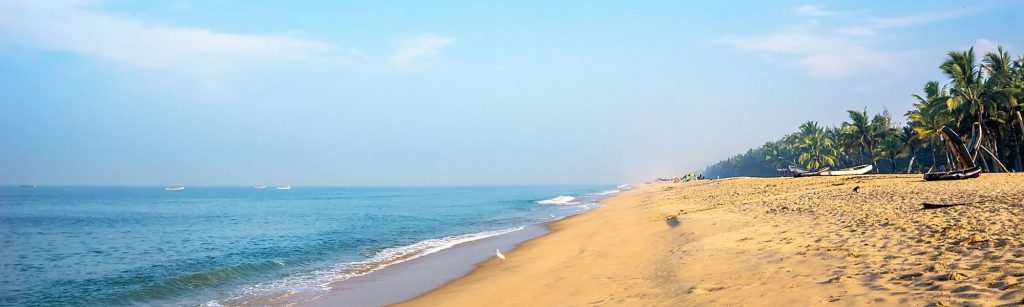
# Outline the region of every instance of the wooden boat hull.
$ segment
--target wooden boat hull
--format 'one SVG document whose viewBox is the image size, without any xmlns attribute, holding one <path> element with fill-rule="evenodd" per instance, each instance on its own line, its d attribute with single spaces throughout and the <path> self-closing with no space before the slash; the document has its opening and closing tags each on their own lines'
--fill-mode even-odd
<svg viewBox="0 0 1024 307">
<path fill-rule="evenodd" d="M 941 172 L 935 173 L 928 173 L 924 174 L 924 180 L 929 181 L 952 180 L 958 180 L 974 178 L 979 177 L 983 170 L 979 167 L 974 167 L 968 169 L 956 171 Z"/>
<path fill-rule="evenodd" d="M 966 170 L 972 169 L 976 166 L 968 149 L 959 136 L 950 127 L 943 127 L 942 131 L 947 140 L 946 144 L 954 155 L 960 165 Z"/>
</svg>

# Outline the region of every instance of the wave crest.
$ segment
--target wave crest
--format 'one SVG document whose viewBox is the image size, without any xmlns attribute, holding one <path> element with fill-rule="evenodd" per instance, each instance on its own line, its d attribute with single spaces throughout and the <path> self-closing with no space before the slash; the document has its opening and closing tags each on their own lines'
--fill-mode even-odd
<svg viewBox="0 0 1024 307">
<path fill-rule="evenodd" d="M 330 268 L 309 273 L 298 274 L 282 279 L 250 286 L 243 289 L 241 295 L 227 299 L 207 302 L 201 306 L 246 305 L 290 305 L 309 301 L 330 289 L 329 284 L 370 273 L 391 265 L 407 261 L 438 252 L 462 243 L 474 241 L 512 232 L 523 229 L 524 225 L 512 228 L 456 235 L 424 240 L 409 245 L 393 247 L 382 250 L 369 259 L 355 262 L 340 263 Z"/>
<path fill-rule="evenodd" d="M 576 204 L 573 202 L 576 198 L 572 196 L 568 196 L 562 195 L 564 196 L 559 196 L 543 200 L 537 201 L 535 202 L 538 204 L 561 205 L 565 205 Z"/>
</svg>

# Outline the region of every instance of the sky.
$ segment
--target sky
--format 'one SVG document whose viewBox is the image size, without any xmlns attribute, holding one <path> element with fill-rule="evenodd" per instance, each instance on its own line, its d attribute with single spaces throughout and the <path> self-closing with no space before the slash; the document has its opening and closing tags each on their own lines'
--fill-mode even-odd
<svg viewBox="0 0 1024 307">
<path fill-rule="evenodd" d="M 703 170 L 705 166 L 787 134 L 809 119 L 828 125 L 841 123 L 850 109 L 903 114 L 927 80 L 947 81 L 937 68 L 948 51 L 975 47 L 980 54 L 1002 46 L 1016 56 L 1024 53 L 1024 3 L 1017 1 L 752 1 L 740 3 L 712 1 L 305 1 L 36 1 L 0 0 L 0 184 L 105 185 L 467 185 L 624 183 Z"/>
</svg>

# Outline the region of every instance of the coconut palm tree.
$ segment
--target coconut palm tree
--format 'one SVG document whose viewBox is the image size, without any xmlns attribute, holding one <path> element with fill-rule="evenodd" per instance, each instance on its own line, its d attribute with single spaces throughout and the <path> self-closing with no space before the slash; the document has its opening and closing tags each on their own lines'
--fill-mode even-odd
<svg viewBox="0 0 1024 307">
<path fill-rule="evenodd" d="M 835 166 L 836 152 L 832 139 L 828 138 L 822 128 L 815 121 L 808 121 L 800 126 L 800 130 L 798 133 L 800 137 L 797 147 L 800 153 L 798 157 L 798 162 L 804 167 L 808 169 L 818 169 L 827 166 Z"/>
<path fill-rule="evenodd" d="M 791 165 L 791 161 L 789 151 L 789 146 L 787 146 L 781 142 L 768 142 L 764 144 L 765 154 L 765 161 L 769 163 L 773 168 L 778 169 Z"/>
<path fill-rule="evenodd" d="M 880 144 L 879 149 L 879 158 L 883 158 L 890 161 L 891 173 L 898 173 L 896 162 L 897 159 L 903 157 L 908 147 L 908 142 L 903 135 L 893 130 L 893 132 L 885 135 Z"/>
<path fill-rule="evenodd" d="M 917 138 L 916 134 L 910 125 L 904 125 L 900 130 L 899 134 L 901 139 L 905 141 L 905 150 L 901 156 L 898 157 L 903 158 L 910 158 L 908 162 L 907 169 L 907 173 L 910 173 L 912 171 L 914 164 L 917 159 L 917 150 L 920 146 L 921 141 Z"/>
<path fill-rule="evenodd" d="M 852 110 L 847 111 L 851 122 L 844 122 L 842 125 L 845 135 L 845 146 L 847 150 L 859 150 L 862 154 L 863 161 L 872 161 L 871 152 L 873 152 L 873 146 L 874 142 L 873 137 L 874 133 L 874 129 L 868 116 L 866 109 L 860 112 Z"/>
<path fill-rule="evenodd" d="M 833 126 L 831 127 L 824 128 L 825 136 L 832 140 L 836 155 L 835 159 L 836 165 L 844 165 L 855 164 L 854 159 L 857 157 L 848 153 L 855 151 L 849 147 L 850 141 L 850 135 L 846 133 L 843 126 Z"/>
<path fill-rule="evenodd" d="M 908 171 L 914 168 L 914 162 L 933 171 L 945 164 L 948 168 L 953 162 L 942 140 L 941 129 L 951 127 L 963 136 L 976 132 L 982 139 L 977 161 L 990 171 L 1008 169 L 1002 161 L 1013 161 L 1013 169 L 1024 170 L 1024 115 L 1024 55 L 1014 58 L 1001 47 L 995 52 L 988 53 L 980 59 L 976 59 L 973 49 L 949 52 L 939 68 L 949 80 L 946 84 L 932 80 L 925 84 L 923 94 L 912 96 L 917 100 L 906 114 L 907 126 L 896 125 L 886 110 L 870 117 L 868 111 L 847 111 L 849 120 L 838 126 L 824 128 L 812 121 L 804 123 L 798 131 L 746 154 L 750 159 L 740 155 L 714 165 L 718 169 L 732 168 L 736 174 L 752 173 L 755 168 L 738 162 L 753 161 L 765 166 L 792 163 L 811 169 L 856 163 L 873 163 L 878 171 L 878 161 L 889 160 L 888 167 L 895 172 L 904 157 L 909 157 Z M 930 152 L 931 160 L 926 160 Z"/>
<path fill-rule="evenodd" d="M 930 81 L 925 84 L 924 89 L 925 97 L 914 94 L 913 97 L 917 99 L 913 109 L 905 113 L 909 120 L 908 124 L 915 134 L 917 139 L 921 140 L 926 143 L 932 154 L 932 164 L 929 168 L 929 172 L 934 170 L 937 163 L 939 152 L 945 148 L 939 142 L 941 135 L 941 129 L 945 126 L 954 124 L 954 119 L 947 106 L 947 100 L 949 100 L 948 91 L 945 87 L 940 87 L 939 81 Z"/>
<path fill-rule="evenodd" d="M 997 123 L 996 134 L 1002 136 L 1007 139 L 1002 143 L 1006 146 L 995 145 L 997 153 L 999 147 L 1006 148 L 1012 144 L 1016 144 L 1016 153 L 1013 157 L 1016 168 L 1021 168 L 1020 144 L 1024 137 L 1024 120 L 1021 116 L 1021 106 L 1020 101 L 1024 99 L 1024 74 L 1021 69 L 1024 58 L 1016 60 L 1000 46 L 996 52 L 986 54 L 983 60 L 982 69 L 989 75 L 985 83 L 986 96 L 998 110 L 991 112 L 991 121 Z"/>
<path fill-rule="evenodd" d="M 976 63 L 974 51 L 972 47 L 966 51 L 949 51 L 947 60 L 939 67 L 950 79 L 950 97 L 947 101 L 947 106 L 951 113 L 956 114 L 958 123 L 965 119 L 971 118 L 981 127 L 980 135 L 985 135 L 987 112 L 997 112 L 996 101 L 990 97 L 985 78 L 980 65 Z"/>
</svg>

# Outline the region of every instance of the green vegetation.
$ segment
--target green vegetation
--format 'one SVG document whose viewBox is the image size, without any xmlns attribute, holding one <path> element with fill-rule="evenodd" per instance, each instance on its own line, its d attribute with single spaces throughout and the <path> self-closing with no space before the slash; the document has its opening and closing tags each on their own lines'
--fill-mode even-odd
<svg viewBox="0 0 1024 307">
<path fill-rule="evenodd" d="M 937 81 L 925 82 L 923 96 L 915 94 L 916 101 L 910 111 L 906 113 L 907 125 L 896 124 L 887 110 L 871 115 L 866 111 L 847 110 L 849 119 L 838 126 L 822 128 L 817 122 L 809 121 L 801 125 L 798 131 L 710 166 L 703 173 L 709 177 L 752 176 L 776 176 L 779 170 L 794 166 L 807 169 L 840 168 L 863 164 L 873 164 L 876 173 L 916 173 L 949 169 L 953 164 L 940 132 L 943 126 L 951 127 L 966 139 L 972 132 L 981 136 L 980 147 L 976 160 L 987 172 L 1024 171 L 1021 157 L 1024 152 L 1024 120 L 1021 115 L 1024 104 L 1024 55 L 1014 58 L 1000 47 L 997 52 L 986 54 L 978 64 L 973 48 L 965 51 L 951 51 L 939 68 L 950 80 L 944 85 Z"/>
</svg>

